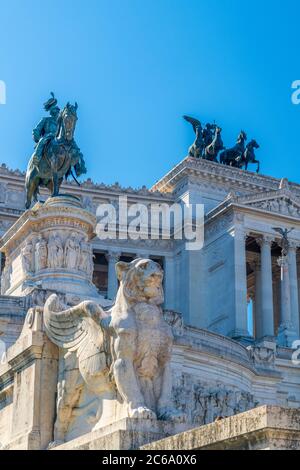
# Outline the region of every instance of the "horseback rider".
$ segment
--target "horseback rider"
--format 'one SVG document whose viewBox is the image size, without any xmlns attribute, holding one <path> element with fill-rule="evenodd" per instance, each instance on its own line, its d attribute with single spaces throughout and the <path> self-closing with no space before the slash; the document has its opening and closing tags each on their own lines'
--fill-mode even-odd
<svg viewBox="0 0 300 470">
<path fill-rule="evenodd" d="M 51 97 L 44 104 L 44 110 L 50 114 L 50 116 L 44 117 L 33 130 L 32 135 L 33 135 L 33 139 L 36 143 L 35 149 L 34 162 L 37 166 L 41 158 L 44 151 L 45 146 L 51 138 L 55 137 L 57 131 L 58 117 L 61 109 L 57 105 L 57 100 L 51 91 Z"/>
</svg>

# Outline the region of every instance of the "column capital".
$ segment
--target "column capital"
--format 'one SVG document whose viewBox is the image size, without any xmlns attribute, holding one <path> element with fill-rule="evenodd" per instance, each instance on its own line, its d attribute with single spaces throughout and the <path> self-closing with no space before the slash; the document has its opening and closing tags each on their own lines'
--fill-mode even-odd
<svg viewBox="0 0 300 470">
<path fill-rule="evenodd" d="M 248 234 L 244 228 L 240 226 L 238 226 L 233 229 L 233 233 L 235 238 L 240 240 L 242 241 L 246 241 Z"/>
<path fill-rule="evenodd" d="M 105 256 L 108 262 L 118 262 L 121 255 L 121 252 L 110 251 L 106 253 L 105 252 Z"/>
<path fill-rule="evenodd" d="M 256 242 L 260 247 L 265 246 L 271 246 L 274 241 L 274 236 L 267 234 L 262 234 L 262 235 L 257 237 L 256 240 Z"/>
</svg>

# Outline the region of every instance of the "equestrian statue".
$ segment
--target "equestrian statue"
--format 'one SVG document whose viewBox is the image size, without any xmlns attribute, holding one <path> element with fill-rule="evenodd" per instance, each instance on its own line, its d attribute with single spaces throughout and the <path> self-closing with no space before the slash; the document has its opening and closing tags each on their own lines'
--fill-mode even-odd
<svg viewBox="0 0 300 470">
<path fill-rule="evenodd" d="M 247 136 L 245 132 L 241 131 L 238 136 L 236 143 L 232 148 L 226 149 L 220 154 L 220 163 L 222 164 L 226 164 L 234 167 L 241 168 L 242 164 L 242 158 L 244 154 L 245 150 L 245 141 L 247 140 Z"/>
<path fill-rule="evenodd" d="M 72 175 L 75 181 L 79 184 L 72 170 L 74 170 L 77 177 L 87 172 L 86 171 L 85 163 L 81 152 L 74 139 L 74 135 L 77 119 L 77 112 L 78 106 L 76 102 L 74 106 L 69 103 L 61 110 L 57 105 L 57 100 L 52 92 L 51 97 L 44 105 L 44 109 L 51 115 L 42 119 L 33 131 L 33 138 L 36 144 L 34 151 L 29 161 L 27 169 L 25 182 L 26 194 L 26 209 L 28 209 L 33 201 L 37 201 L 37 196 L 39 193 L 39 187 L 47 187 L 50 191 L 52 196 L 57 196 L 63 180 Z"/>
</svg>

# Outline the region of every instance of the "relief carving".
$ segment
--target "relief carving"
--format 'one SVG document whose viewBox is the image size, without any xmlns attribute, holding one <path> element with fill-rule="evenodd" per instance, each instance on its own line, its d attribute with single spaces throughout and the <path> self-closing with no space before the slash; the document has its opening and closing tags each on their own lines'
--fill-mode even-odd
<svg viewBox="0 0 300 470">
<path fill-rule="evenodd" d="M 21 261 L 23 272 L 25 275 L 33 272 L 33 244 L 30 240 L 30 242 L 28 242 L 22 247 L 21 252 Z"/>
<path fill-rule="evenodd" d="M 12 267 L 10 262 L 7 258 L 6 261 L 2 274 L 1 279 L 1 294 L 4 295 L 5 293 L 9 288 L 11 284 L 11 281 Z"/>
<path fill-rule="evenodd" d="M 275 199 L 256 202 L 250 204 L 251 207 L 255 207 L 256 208 L 266 210 L 272 212 L 279 213 L 285 215 L 289 215 L 293 217 L 300 217 L 300 208 L 291 202 L 286 200 L 282 198 L 278 199 Z"/>
<path fill-rule="evenodd" d="M 193 382 L 193 378 L 187 374 L 183 374 L 180 379 L 178 376 L 174 381 L 173 392 L 175 404 L 178 410 L 184 410 L 191 422 L 198 425 L 203 425 L 208 424 L 222 418 L 228 417 L 251 409 L 259 405 L 251 393 L 221 384 L 221 383 L 212 384 L 200 382 Z"/>
<path fill-rule="evenodd" d="M 67 238 L 65 245 L 64 252 L 64 265 L 69 269 L 76 269 L 78 265 L 79 261 L 80 253 L 80 246 L 79 239 L 78 235 L 74 232 L 72 232 L 70 238 Z"/>
<path fill-rule="evenodd" d="M 41 236 L 43 235 L 39 235 L 35 246 L 35 255 L 36 271 L 47 268 L 47 244 L 46 240 Z"/>
<path fill-rule="evenodd" d="M 50 235 L 48 243 L 48 267 L 51 268 L 60 268 L 63 266 L 64 258 L 64 252 L 62 242 L 59 235 L 57 233 L 53 233 L 55 234 Z"/>
</svg>

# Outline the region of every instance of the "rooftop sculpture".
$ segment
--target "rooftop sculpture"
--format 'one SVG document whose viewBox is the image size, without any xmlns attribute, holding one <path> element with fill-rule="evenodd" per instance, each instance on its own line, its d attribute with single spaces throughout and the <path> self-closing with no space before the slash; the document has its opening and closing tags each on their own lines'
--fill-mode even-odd
<svg viewBox="0 0 300 470">
<path fill-rule="evenodd" d="M 260 163 L 256 158 L 254 149 L 259 148 L 259 144 L 253 139 L 246 145 L 247 136 L 243 129 L 239 134 L 235 145 L 231 148 L 226 149 L 223 144 L 221 133 L 222 129 L 214 123 L 214 124 L 207 123 L 203 129 L 201 122 L 195 118 L 184 115 L 183 118 L 188 122 L 192 124 L 196 137 L 194 143 L 190 146 L 188 156 L 196 158 L 201 158 L 223 164 L 238 168 L 245 168 L 247 171 L 249 163 L 257 164 L 257 172 L 259 172 Z M 218 155 L 221 150 L 224 150 L 220 153 L 218 161 Z"/>
</svg>

